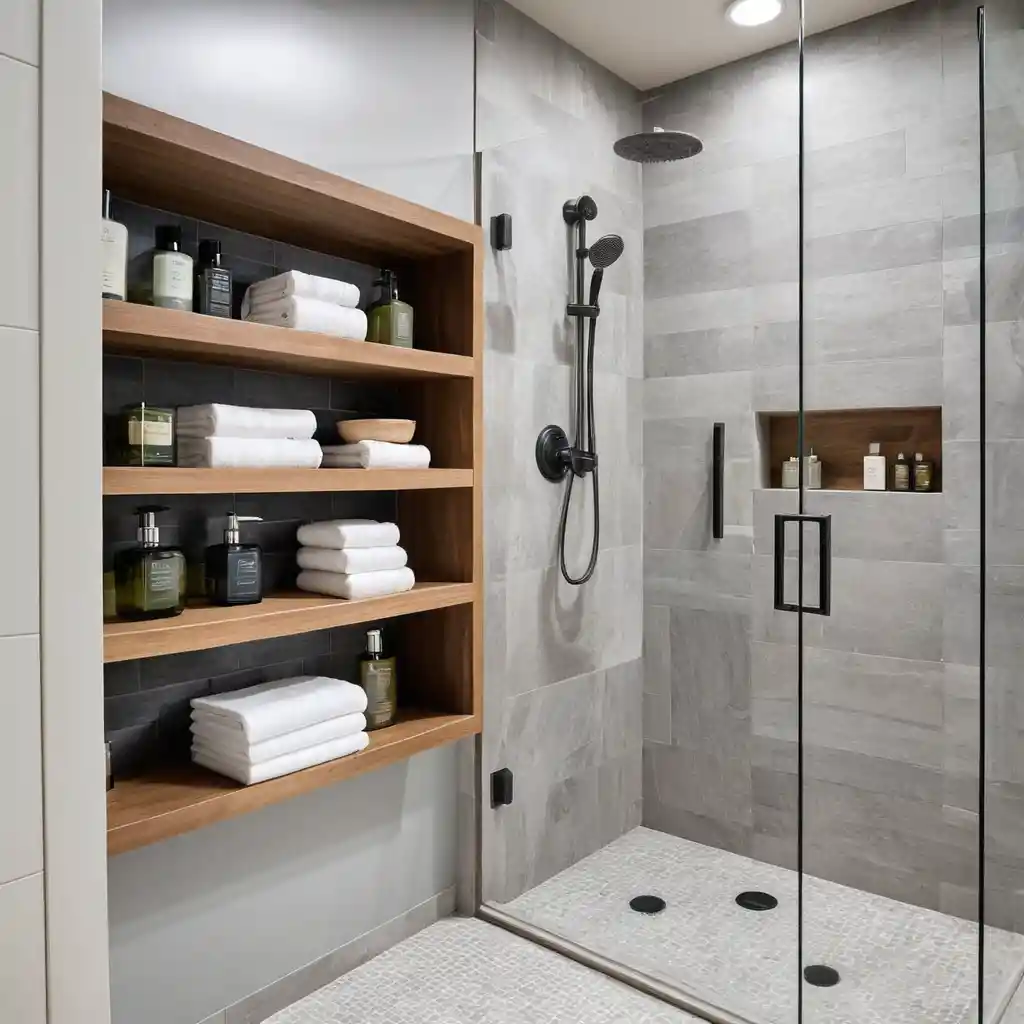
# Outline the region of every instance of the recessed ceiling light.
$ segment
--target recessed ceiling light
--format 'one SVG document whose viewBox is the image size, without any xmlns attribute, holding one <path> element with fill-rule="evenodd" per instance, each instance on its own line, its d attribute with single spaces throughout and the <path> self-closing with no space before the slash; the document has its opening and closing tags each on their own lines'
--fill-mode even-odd
<svg viewBox="0 0 1024 1024">
<path fill-rule="evenodd" d="M 730 21 L 739 26 L 752 27 L 763 25 L 775 19 L 781 14 L 783 7 L 782 0 L 732 0 L 727 9 L 726 14 Z"/>
</svg>

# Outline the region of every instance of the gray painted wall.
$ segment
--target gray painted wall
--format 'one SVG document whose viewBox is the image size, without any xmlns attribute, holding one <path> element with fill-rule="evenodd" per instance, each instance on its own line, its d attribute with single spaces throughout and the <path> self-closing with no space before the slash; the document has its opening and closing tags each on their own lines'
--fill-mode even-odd
<svg viewBox="0 0 1024 1024">
<path fill-rule="evenodd" d="M 193 1024 L 450 889 L 456 874 L 456 749 L 448 748 L 300 800 L 113 859 L 109 864 L 112 998 L 115 1024 L 146 1020 L 158 1024 Z M 465 218 L 473 217 L 473 0 L 304 2 L 283 7 L 267 2 L 184 0 L 167 3 L 106 0 L 104 11 L 104 85 L 110 91 Z M 155 61 L 153 39 L 171 42 L 160 51 L 174 55 Z M 381 73 L 389 59 L 394 73 Z"/>
<path fill-rule="evenodd" d="M 834 515 L 834 607 L 832 618 L 806 622 L 806 865 L 811 874 L 971 917 L 977 881 L 978 425 L 978 169 L 974 3 L 922 0 L 810 40 L 807 61 L 807 402 L 817 409 L 943 405 L 944 493 L 932 495 L 813 494 L 807 511 Z M 796 508 L 792 494 L 762 490 L 756 413 L 797 408 L 796 51 L 786 48 L 667 87 L 645 107 L 646 122 L 696 131 L 708 147 L 697 161 L 645 171 L 645 824 L 792 867 L 796 848 L 796 620 L 772 609 L 771 515 Z M 1007 439 L 1022 429 L 1015 344 L 1019 340 L 1021 247 L 1017 245 L 1024 147 L 1019 69 L 1021 38 L 1018 22 L 994 44 L 1006 62 L 988 114 L 995 254 L 990 261 L 995 399 L 988 407 Z M 1020 842 L 1020 819 L 1005 815 L 992 923 L 1019 926 Z M 727 538 L 717 543 L 708 538 L 709 433 L 716 418 L 728 422 Z M 1014 565 L 1022 559 L 1009 481 L 1019 463 L 1011 439 L 993 447 L 1001 559 Z M 1019 808 L 1016 728 L 993 722 L 994 742 L 1007 757 L 994 806 Z M 1000 624 L 1019 613 L 1017 568 L 1006 568 L 1000 591 Z M 1008 624 L 989 644 L 1000 665 L 1012 659 Z M 1013 699 L 1008 678 L 1000 696 Z"/>
<path fill-rule="evenodd" d="M 485 366 L 486 648 L 486 712 L 482 767 L 485 780 L 492 770 L 506 765 L 516 773 L 516 798 L 511 808 L 483 809 L 483 895 L 486 900 L 509 900 L 640 823 L 642 549 L 641 544 L 642 234 L 640 169 L 613 156 L 612 142 L 640 126 L 640 112 L 635 91 L 503 2 L 481 4 L 478 43 L 478 142 L 483 155 L 483 220 L 503 211 L 513 214 L 513 250 L 488 256 L 485 283 L 487 326 Z M 601 457 L 602 556 L 593 581 L 581 588 L 568 587 L 560 578 L 555 545 L 562 489 L 545 481 L 536 470 L 534 447 L 538 432 L 550 422 L 569 426 L 573 336 L 564 311 L 569 289 L 566 228 L 561 218 L 561 203 L 584 192 L 593 195 L 600 207 L 589 237 L 616 231 L 626 240 L 625 255 L 606 274 L 597 344 L 597 433 Z M 569 562 L 580 572 L 590 551 L 590 506 L 577 485 L 571 519 Z"/>
</svg>

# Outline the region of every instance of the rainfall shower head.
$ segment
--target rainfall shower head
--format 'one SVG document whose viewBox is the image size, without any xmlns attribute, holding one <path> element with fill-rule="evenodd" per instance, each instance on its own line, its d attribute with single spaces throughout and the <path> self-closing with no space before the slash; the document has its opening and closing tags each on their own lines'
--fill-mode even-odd
<svg viewBox="0 0 1024 1024">
<path fill-rule="evenodd" d="M 703 144 L 698 137 L 682 132 L 655 128 L 648 132 L 642 132 L 619 139 L 614 145 L 614 152 L 622 158 L 635 162 L 646 163 L 676 161 L 686 159 L 697 155 L 703 150 Z"/>
<path fill-rule="evenodd" d="M 589 259 L 595 269 L 604 269 L 615 263 L 624 252 L 624 241 L 619 235 L 604 235 L 590 246 L 589 253 Z"/>
</svg>

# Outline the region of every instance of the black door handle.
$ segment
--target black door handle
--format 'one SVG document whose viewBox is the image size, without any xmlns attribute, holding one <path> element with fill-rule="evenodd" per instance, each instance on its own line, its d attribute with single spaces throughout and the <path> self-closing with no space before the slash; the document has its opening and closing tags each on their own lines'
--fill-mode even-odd
<svg viewBox="0 0 1024 1024">
<path fill-rule="evenodd" d="M 820 516 L 777 514 L 775 518 L 774 559 L 774 606 L 776 610 L 829 616 L 831 612 L 831 515 Z M 819 529 L 819 603 L 817 607 L 786 603 L 784 579 L 786 524 L 791 522 L 799 523 L 801 531 L 804 523 L 816 524 Z"/>
<path fill-rule="evenodd" d="M 713 454 L 712 463 L 713 467 L 712 484 L 712 533 L 713 539 L 720 540 L 724 538 L 724 473 L 725 451 L 725 424 L 721 422 L 715 422 L 713 430 Z"/>
</svg>

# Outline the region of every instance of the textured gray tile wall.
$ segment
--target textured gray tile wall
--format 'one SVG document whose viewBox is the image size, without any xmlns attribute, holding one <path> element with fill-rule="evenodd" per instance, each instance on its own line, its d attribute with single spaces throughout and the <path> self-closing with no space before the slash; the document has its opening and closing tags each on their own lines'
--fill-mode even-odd
<svg viewBox="0 0 1024 1024">
<path fill-rule="evenodd" d="M 978 128 L 975 4 L 955 0 L 921 0 L 809 40 L 807 53 L 805 391 L 808 408 L 944 406 L 944 495 L 813 494 L 808 511 L 834 515 L 834 607 L 831 619 L 805 619 L 806 867 L 815 874 L 920 904 L 970 916 L 977 879 L 977 762 L 979 365 Z M 798 407 L 797 79 L 795 47 L 786 47 L 667 87 L 645 105 L 645 124 L 694 131 L 705 140 L 706 152 L 694 161 L 645 169 L 644 629 L 645 703 L 644 822 L 683 836 L 791 866 L 796 855 L 796 621 L 772 610 L 772 515 L 795 508 L 792 495 L 764 491 L 756 413 Z M 990 588 L 989 663 L 1017 664 L 1021 554 L 1016 447 L 1024 429 L 1019 387 L 1024 139 L 1021 93 L 1024 18 L 1019 4 L 1005 3 L 991 42 L 989 132 L 989 420 L 993 489 L 988 538 L 998 561 Z M 992 922 L 1019 927 L 1024 923 L 1016 892 L 1024 862 L 1021 825 L 1014 682 L 1008 674 L 994 683 L 990 747 L 999 751 L 990 802 L 1005 841 L 994 861 Z M 727 422 L 726 539 L 711 541 L 709 505 L 711 423 Z"/>
<path fill-rule="evenodd" d="M 483 809 L 483 893 L 485 900 L 509 900 L 639 823 L 641 778 L 642 484 L 641 453 L 643 244 L 640 169 L 614 156 L 612 142 L 641 126 L 637 93 L 507 4 L 481 3 L 478 39 L 478 145 L 483 154 L 483 215 L 513 214 L 513 250 L 488 255 L 485 282 L 487 329 L 485 361 L 486 661 L 486 714 L 482 764 L 485 788 L 490 771 L 506 765 L 516 773 L 516 803 L 500 810 Z M 570 288 L 567 232 L 560 213 L 564 200 L 591 193 L 600 208 L 590 236 L 616 232 L 626 240 L 625 254 L 606 274 L 597 342 L 597 432 L 601 458 L 601 557 L 594 579 L 582 588 L 570 588 L 560 578 L 555 547 L 562 489 L 543 480 L 536 468 L 533 449 L 538 432 L 548 423 L 570 424 L 573 332 L 564 312 Z M 589 553 L 591 501 L 577 485 L 570 521 L 569 566 L 582 569 Z"/>
</svg>

